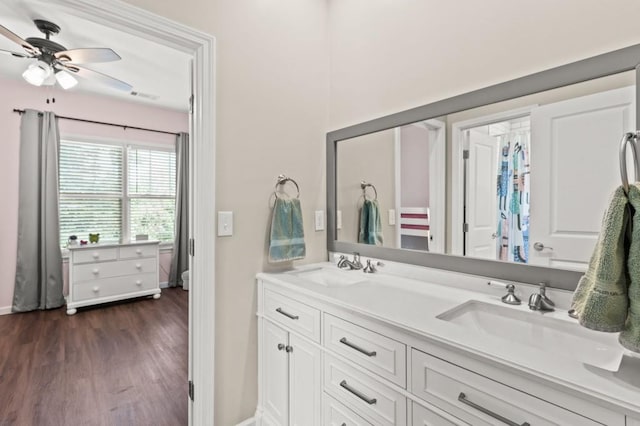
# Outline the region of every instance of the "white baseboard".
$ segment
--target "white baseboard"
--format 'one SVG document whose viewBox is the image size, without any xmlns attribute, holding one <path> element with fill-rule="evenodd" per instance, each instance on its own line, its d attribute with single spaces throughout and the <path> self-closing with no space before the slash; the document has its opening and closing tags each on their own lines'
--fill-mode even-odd
<svg viewBox="0 0 640 426">
<path fill-rule="evenodd" d="M 251 418 L 242 422 L 235 426 L 255 426 L 255 418 Z"/>
<path fill-rule="evenodd" d="M 11 306 L 6 306 L 4 307 L 0 307 L 0 315 L 4 315 L 11 314 Z"/>
</svg>

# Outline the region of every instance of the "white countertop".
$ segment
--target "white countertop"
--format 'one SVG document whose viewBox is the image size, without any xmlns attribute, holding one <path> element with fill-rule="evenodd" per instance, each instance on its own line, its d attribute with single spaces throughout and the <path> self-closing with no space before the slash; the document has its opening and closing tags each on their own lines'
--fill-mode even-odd
<svg viewBox="0 0 640 426">
<path fill-rule="evenodd" d="M 118 243 L 89 243 L 85 245 L 80 245 L 78 242 L 78 245 L 65 247 L 69 250 L 89 249 L 93 249 L 106 248 L 127 246 L 138 245 L 143 245 L 158 244 L 161 242 L 157 240 L 138 240 L 134 241 Z"/>
<path fill-rule="evenodd" d="M 507 292 L 501 286 L 487 286 L 487 279 L 433 269 L 408 267 L 392 267 L 375 274 L 365 274 L 361 271 L 339 271 L 334 264 L 327 262 L 302 267 L 284 273 L 259 273 L 258 277 L 330 304 L 358 312 L 431 339 L 487 358 L 612 404 L 636 416 L 640 415 L 640 358 L 626 351 L 618 371 L 610 371 L 580 362 L 568 357 L 559 356 L 557 351 L 547 351 L 485 333 L 476 333 L 462 326 L 435 317 L 469 300 L 505 306 L 499 298 Z M 554 312 L 546 313 L 530 312 L 525 299 L 537 288 L 532 286 L 518 285 L 516 293 L 524 300 L 521 305 L 510 308 L 565 321 L 576 321 L 568 317 L 566 310 L 572 293 L 551 289 L 546 292 L 556 303 L 558 309 Z M 320 267 L 331 268 L 336 271 L 364 278 L 365 282 L 342 286 L 326 286 L 305 280 L 297 276 L 300 272 Z"/>
</svg>

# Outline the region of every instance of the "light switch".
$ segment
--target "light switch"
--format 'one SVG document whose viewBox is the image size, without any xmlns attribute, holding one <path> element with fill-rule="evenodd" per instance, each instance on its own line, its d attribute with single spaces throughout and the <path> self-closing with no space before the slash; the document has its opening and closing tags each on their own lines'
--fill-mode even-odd
<svg viewBox="0 0 640 426">
<path fill-rule="evenodd" d="M 320 231 L 324 230 L 324 211 L 322 210 L 318 210 L 320 211 L 315 211 L 315 229 L 316 231 Z"/>
<path fill-rule="evenodd" d="M 396 224 L 396 213 L 395 209 L 389 209 L 388 214 L 388 221 L 391 226 Z"/>
<path fill-rule="evenodd" d="M 218 211 L 218 236 L 233 236 L 233 211 Z"/>
<path fill-rule="evenodd" d="M 338 230 L 342 229 L 342 214 L 341 210 L 337 210 L 336 215 L 336 227 Z"/>
</svg>

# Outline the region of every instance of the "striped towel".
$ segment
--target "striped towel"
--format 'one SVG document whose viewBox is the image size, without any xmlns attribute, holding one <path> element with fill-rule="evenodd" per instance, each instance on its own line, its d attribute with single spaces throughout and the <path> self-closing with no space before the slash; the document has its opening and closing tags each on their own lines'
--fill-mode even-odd
<svg viewBox="0 0 640 426">
<path fill-rule="evenodd" d="M 269 263 L 289 261 L 304 258 L 306 254 L 301 207 L 299 199 L 287 199 L 277 198 L 274 206 L 271 226 L 269 252 Z"/>
</svg>

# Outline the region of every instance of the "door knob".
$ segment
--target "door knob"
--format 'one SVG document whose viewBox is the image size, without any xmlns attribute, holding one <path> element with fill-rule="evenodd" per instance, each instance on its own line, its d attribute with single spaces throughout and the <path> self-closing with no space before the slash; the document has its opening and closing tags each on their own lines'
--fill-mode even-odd
<svg viewBox="0 0 640 426">
<path fill-rule="evenodd" d="M 545 249 L 553 250 L 553 248 L 551 247 L 546 247 L 543 243 L 539 242 L 535 242 L 533 245 L 534 250 L 539 251 L 541 251 Z"/>
</svg>

